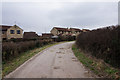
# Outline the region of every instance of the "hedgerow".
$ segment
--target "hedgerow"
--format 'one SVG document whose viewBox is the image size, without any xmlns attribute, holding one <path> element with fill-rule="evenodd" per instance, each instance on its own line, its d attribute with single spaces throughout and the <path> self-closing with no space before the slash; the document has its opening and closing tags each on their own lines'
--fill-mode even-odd
<svg viewBox="0 0 120 80">
<path fill-rule="evenodd" d="M 52 42 L 51 40 L 29 40 L 31 41 L 27 41 L 13 42 L 14 41 L 4 42 L 2 44 L 2 58 L 3 62 L 4 62 L 8 61 L 17 56 L 18 56 L 23 53 L 29 50 L 31 50 L 35 48 L 42 47 L 42 46 Z"/>
<path fill-rule="evenodd" d="M 83 32 L 77 36 L 76 44 L 78 47 L 79 48 L 83 50 L 84 51 L 88 52 L 88 54 L 90 54 L 96 57 L 97 58 L 103 59 L 106 62 L 115 67 L 116 67 L 120 68 L 120 59 L 119 61 L 120 57 L 120 26 L 116 25 L 118 26 L 111 26 L 103 28 L 101 28 L 89 31 L 90 32 Z"/>
</svg>

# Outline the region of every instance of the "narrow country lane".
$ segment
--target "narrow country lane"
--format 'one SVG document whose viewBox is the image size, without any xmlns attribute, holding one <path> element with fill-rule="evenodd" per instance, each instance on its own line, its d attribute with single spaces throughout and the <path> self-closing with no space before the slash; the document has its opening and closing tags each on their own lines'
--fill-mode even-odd
<svg viewBox="0 0 120 80">
<path fill-rule="evenodd" d="M 38 54 L 27 61 L 22 65 L 12 72 L 5 77 L 7 78 L 89 78 L 93 77 L 93 74 L 86 69 L 84 67 L 77 59 L 72 51 L 71 47 L 74 42 L 67 42 L 59 44 L 46 49 L 43 51 L 39 53 Z"/>
</svg>

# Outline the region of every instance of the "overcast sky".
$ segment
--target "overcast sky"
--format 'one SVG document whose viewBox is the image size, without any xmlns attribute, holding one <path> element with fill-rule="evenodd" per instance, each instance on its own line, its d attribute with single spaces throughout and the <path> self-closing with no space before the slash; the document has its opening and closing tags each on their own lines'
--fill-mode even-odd
<svg viewBox="0 0 120 80">
<path fill-rule="evenodd" d="M 40 34 L 44 32 L 49 32 L 54 26 L 69 27 L 77 27 L 81 29 L 85 28 L 90 29 L 94 29 L 99 27 L 103 27 L 111 25 L 117 25 L 118 23 L 118 3 L 116 2 L 3 2 L 2 5 L 2 24 L 9 25 L 14 25 L 16 20 L 16 24 L 21 27 L 24 31 L 34 31 Z"/>
</svg>

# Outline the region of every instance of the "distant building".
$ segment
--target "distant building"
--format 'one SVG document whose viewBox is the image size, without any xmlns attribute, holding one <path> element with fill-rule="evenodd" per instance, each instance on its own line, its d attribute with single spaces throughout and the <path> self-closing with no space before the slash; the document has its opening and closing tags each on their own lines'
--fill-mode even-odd
<svg viewBox="0 0 120 80">
<path fill-rule="evenodd" d="M 45 38 L 51 38 L 53 35 L 50 33 L 42 33 L 42 37 Z"/>
<path fill-rule="evenodd" d="M 1 38 L 4 40 L 14 38 L 23 38 L 23 31 L 20 27 L 16 25 L 12 26 L 0 25 L 1 33 L 2 31 Z"/>
<path fill-rule="evenodd" d="M 23 38 L 26 39 L 35 39 L 39 37 L 36 33 L 37 32 L 24 32 L 24 34 Z"/>
<path fill-rule="evenodd" d="M 50 32 L 55 36 L 62 35 L 60 34 L 64 34 L 68 31 L 67 28 L 65 28 L 53 27 L 53 28 Z"/>
<path fill-rule="evenodd" d="M 88 29 L 82 29 L 83 32 L 87 32 L 91 30 Z"/>
<path fill-rule="evenodd" d="M 72 36 L 76 36 L 82 32 L 83 31 L 77 28 L 70 28 L 70 30 L 72 34 Z"/>
<path fill-rule="evenodd" d="M 71 29 L 65 28 L 53 27 L 53 30 L 52 28 L 51 33 L 55 36 L 66 35 L 77 36 L 80 32 L 81 34 L 82 30 L 75 28 L 69 28 Z"/>
</svg>

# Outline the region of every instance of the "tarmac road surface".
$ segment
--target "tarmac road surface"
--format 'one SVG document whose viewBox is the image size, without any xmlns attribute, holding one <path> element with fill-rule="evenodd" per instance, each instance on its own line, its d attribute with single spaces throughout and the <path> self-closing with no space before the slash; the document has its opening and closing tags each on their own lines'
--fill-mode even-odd
<svg viewBox="0 0 120 80">
<path fill-rule="evenodd" d="M 55 45 L 46 49 L 34 56 L 19 67 L 15 70 L 6 76 L 4 77 L 7 78 L 92 78 L 96 75 L 93 74 L 82 65 L 75 56 L 73 52 L 72 51 L 71 46 L 72 48 L 72 44 L 74 44 L 74 40 L 73 42 L 67 42 Z"/>
</svg>

